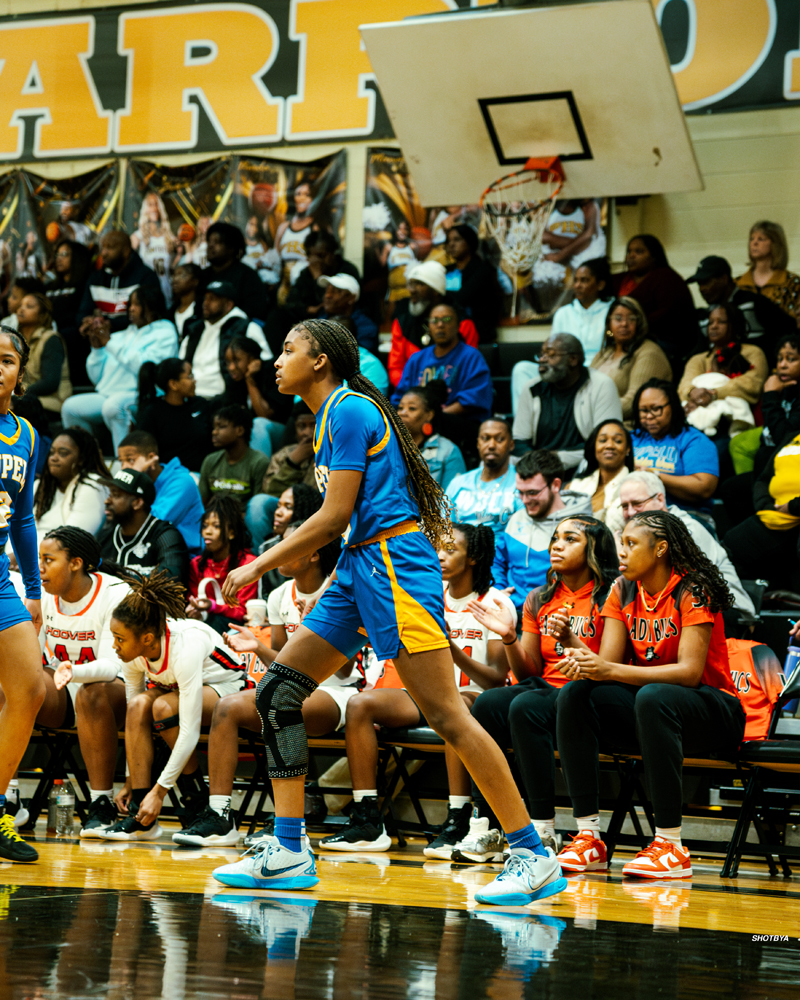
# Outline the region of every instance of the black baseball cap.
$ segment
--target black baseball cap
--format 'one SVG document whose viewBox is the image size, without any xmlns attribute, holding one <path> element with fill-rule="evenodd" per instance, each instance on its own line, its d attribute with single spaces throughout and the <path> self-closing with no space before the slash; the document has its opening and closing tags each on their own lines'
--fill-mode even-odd
<svg viewBox="0 0 800 1000">
<path fill-rule="evenodd" d="M 147 474 L 131 469 L 119 469 L 112 478 L 105 479 L 104 484 L 109 487 L 113 486 L 127 493 L 138 496 L 144 499 L 149 507 L 155 502 L 156 495 L 155 486 Z"/>
<path fill-rule="evenodd" d="M 687 279 L 687 283 L 704 282 L 717 277 L 725 276 L 732 277 L 732 272 L 730 264 L 725 258 L 711 255 L 702 259 L 695 273 Z"/>
<path fill-rule="evenodd" d="M 224 299 L 235 301 L 235 289 L 231 282 L 224 280 L 216 280 L 209 283 L 205 288 L 205 292 L 210 293 Z"/>
</svg>

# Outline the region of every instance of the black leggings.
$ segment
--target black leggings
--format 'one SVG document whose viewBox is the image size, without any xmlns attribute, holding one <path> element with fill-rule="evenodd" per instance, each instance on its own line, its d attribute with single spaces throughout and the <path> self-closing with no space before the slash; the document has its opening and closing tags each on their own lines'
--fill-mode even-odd
<svg viewBox="0 0 800 1000">
<path fill-rule="evenodd" d="M 551 819 L 554 815 L 555 779 L 554 742 L 556 730 L 556 702 L 559 690 L 540 678 L 533 677 L 511 686 L 491 689 L 481 693 L 472 706 L 471 714 L 492 737 L 504 752 L 513 746 L 515 766 L 532 819 L 541 820 Z M 480 815 L 488 815 L 481 795 L 473 782 L 473 797 Z"/>
<path fill-rule="evenodd" d="M 612 743 L 615 747 L 638 748 L 642 756 L 647 786 L 658 828 L 673 828 L 682 825 L 682 764 L 684 756 L 735 753 L 744 733 L 745 714 L 737 697 L 706 685 L 690 688 L 672 684 L 654 683 L 638 687 L 618 683 L 575 680 L 560 689 L 557 702 L 557 737 L 561 762 L 576 817 L 596 815 L 599 810 L 599 743 Z"/>
<path fill-rule="evenodd" d="M 755 514 L 725 533 L 723 542 L 740 579 L 757 579 L 765 576 L 772 587 L 787 587 L 795 591 L 800 590 L 800 567 L 798 563 L 800 544 L 800 528 L 796 527 L 783 531 L 768 529 Z"/>
</svg>

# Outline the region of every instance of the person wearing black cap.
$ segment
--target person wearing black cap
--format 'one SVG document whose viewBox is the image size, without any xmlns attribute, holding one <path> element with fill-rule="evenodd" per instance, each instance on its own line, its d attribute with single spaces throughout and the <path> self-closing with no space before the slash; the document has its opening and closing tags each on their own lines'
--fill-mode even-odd
<svg viewBox="0 0 800 1000">
<path fill-rule="evenodd" d="M 130 468 L 119 470 L 111 479 L 103 481 L 110 491 L 105 503 L 107 523 L 98 534 L 102 557 L 146 577 L 156 569 L 164 570 L 173 578 L 184 583 L 188 580 L 189 556 L 186 544 L 178 529 L 168 522 L 152 516 L 151 509 L 156 497 L 155 485 L 147 474 Z"/>
<path fill-rule="evenodd" d="M 233 284 L 227 280 L 213 280 L 206 287 L 202 304 L 203 322 L 191 321 L 186 324 L 186 332 L 179 348 L 179 356 L 191 363 L 196 383 L 196 395 L 204 399 L 214 399 L 232 387 L 224 355 L 230 342 L 235 337 L 247 337 L 256 341 L 261 348 L 262 361 L 269 361 L 273 356 L 259 324 L 251 321 L 243 310 L 236 305 L 236 290 Z"/>
<path fill-rule="evenodd" d="M 687 283 L 697 283 L 699 291 L 709 308 L 698 310 L 698 319 L 703 334 L 706 338 L 711 309 L 717 305 L 731 304 L 737 306 L 744 316 L 747 327 L 747 342 L 761 348 L 771 360 L 774 355 L 774 348 L 779 338 L 796 332 L 796 325 L 792 317 L 763 295 L 758 295 L 738 287 L 733 280 L 731 266 L 725 258 L 712 255 L 702 259 L 695 273 L 687 279 Z"/>
<path fill-rule="evenodd" d="M 233 298 L 236 305 L 243 309 L 246 315 L 263 321 L 267 314 L 267 301 L 265 287 L 253 269 L 241 262 L 246 250 L 245 240 L 242 231 L 230 223 L 217 222 L 208 227 L 206 254 L 209 266 L 202 270 L 201 287 L 205 288 L 213 281 L 225 281 L 233 286 Z"/>
</svg>

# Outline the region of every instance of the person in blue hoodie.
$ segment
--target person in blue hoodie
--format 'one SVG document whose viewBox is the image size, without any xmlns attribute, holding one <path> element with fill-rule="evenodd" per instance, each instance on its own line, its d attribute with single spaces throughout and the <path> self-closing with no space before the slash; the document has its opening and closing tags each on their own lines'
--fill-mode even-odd
<svg viewBox="0 0 800 1000">
<path fill-rule="evenodd" d="M 79 426 L 91 432 L 95 426 L 104 422 L 111 432 L 115 452 L 129 429 L 137 398 L 139 369 L 145 360 L 157 362 L 176 355 L 178 350 L 177 332 L 173 324 L 165 319 L 166 305 L 159 285 L 142 285 L 132 291 L 128 303 L 130 326 L 121 332 L 113 332 L 109 320 L 103 316 L 95 316 L 81 331 L 88 337 L 91 348 L 86 364 L 87 373 L 97 390 L 93 393 L 74 395 L 65 401 L 60 414 L 64 427 Z"/>
<path fill-rule="evenodd" d="M 457 311 L 452 305 L 441 303 L 431 310 L 427 321 L 431 343 L 410 356 L 391 400 L 395 407 L 409 389 L 437 380 L 443 380 L 448 388 L 448 398 L 442 409 L 441 432 L 460 446 L 465 439 L 472 447 L 477 436 L 479 424 L 490 416 L 493 399 L 493 388 L 489 368 L 480 351 L 466 343 L 459 334 L 459 319 Z"/>
<path fill-rule="evenodd" d="M 183 466 L 176 456 L 164 465 L 159 462 L 159 447 L 156 438 L 148 432 L 137 430 L 126 435 L 120 443 L 117 452 L 122 469 L 132 469 L 145 473 L 155 484 L 156 498 L 151 507 L 151 513 L 158 519 L 170 522 L 182 535 L 191 555 L 202 553 L 204 544 L 201 535 L 201 525 L 204 509 L 198 487 L 190 471 Z"/>
<path fill-rule="evenodd" d="M 565 518 L 580 514 L 592 514 L 591 497 L 561 488 L 566 471 L 556 452 L 539 450 L 529 452 L 520 458 L 516 466 L 516 486 L 523 507 L 512 514 L 503 532 L 496 536 L 495 560 L 491 569 L 496 589 L 512 588 L 510 594 L 521 622 L 524 602 L 530 591 L 546 582 L 547 571 L 550 567 L 549 547 L 556 525 Z"/>
</svg>

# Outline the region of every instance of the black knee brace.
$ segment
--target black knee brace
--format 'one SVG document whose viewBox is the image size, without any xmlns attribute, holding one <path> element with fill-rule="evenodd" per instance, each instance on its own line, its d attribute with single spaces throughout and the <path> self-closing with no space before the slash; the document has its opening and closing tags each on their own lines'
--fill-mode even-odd
<svg viewBox="0 0 800 1000">
<path fill-rule="evenodd" d="M 165 730 L 179 726 L 180 722 L 179 713 L 172 716 L 161 720 L 154 720 L 152 726 L 153 731 L 157 733 L 161 733 Z"/>
<path fill-rule="evenodd" d="M 289 778 L 305 775 L 308 770 L 308 752 L 307 737 L 302 716 L 302 702 L 319 687 L 310 677 L 295 669 L 274 661 L 260 682 L 256 692 L 256 707 L 262 723 L 262 732 L 267 758 L 267 772 L 271 779 Z"/>
</svg>

